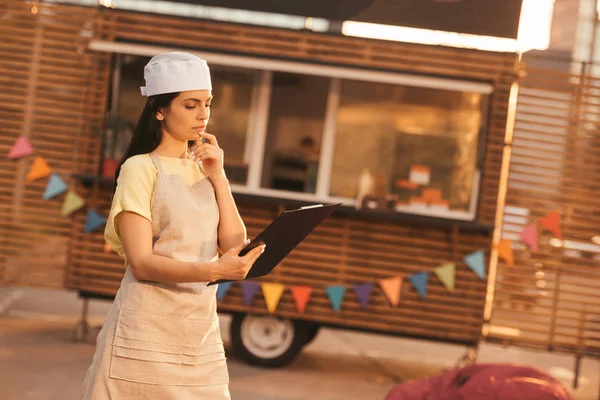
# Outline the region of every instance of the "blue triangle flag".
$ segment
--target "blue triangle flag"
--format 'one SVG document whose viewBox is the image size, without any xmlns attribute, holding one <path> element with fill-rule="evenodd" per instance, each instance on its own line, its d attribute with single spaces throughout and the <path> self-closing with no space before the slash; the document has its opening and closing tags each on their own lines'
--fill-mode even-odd
<svg viewBox="0 0 600 400">
<path fill-rule="evenodd" d="M 42 197 L 45 201 L 67 191 L 68 187 L 60 177 L 58 174 L 54 173 L 49 178 L 48 184 Z"/>
<path fill-rule="evenodd" d="M 346 287 L 342 285 L 337 286 L 327 286 L 326 291 L 334 310 L 338 313 L 340 311 L 343 297 L 345 293 Z"/>
<path fill-rule="evenodd" d="M 217 291 L 216 295 L 218 300 L 222 300 L 230 288 L 232 286 L 233 282 L 226 282 L 218 284 Z"/>
<path fill-rule="evenodd" d="M 427 288 L 429 275 L 428 272 L 423 272 L 421 273 L 417 273 L 411 276 L 410 280 L 413 285 L 422 299 L 426 299 L 427 293 Z"/>
<path fill-rule="evenodd" d="M 474 273 L 482 280 L 486 279 L 485 264 L 485 254 L 483 250 L 480 250 L 467 255 L 464 259 L 465 262 Z"/>
<path fill-rule="evenodd" d="M 106 219 L 95 211 L 96 210 L 89 210 L 87 215 L 87 219 L 84 231 L 85 233 L 89 233 L 95 231 L 106 223 Z"/>
<path fill-rule="evenodd" d="M 354 290 L 356 295 L 360 302 L 363 307 L 363 308 L 367 309 L 370 295 L 373 287 L 372 283 L 365 283 L 361 284 L 358 284 L 354 285 Z"/>
</svg>

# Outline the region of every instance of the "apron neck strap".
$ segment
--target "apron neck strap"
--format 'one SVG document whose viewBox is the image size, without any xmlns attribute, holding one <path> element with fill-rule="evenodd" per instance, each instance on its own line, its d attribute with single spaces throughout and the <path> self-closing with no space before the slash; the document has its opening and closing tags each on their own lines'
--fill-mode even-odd
<svg viewBox="0 0 600 400">
<path fill-rule="evenodd" d="M 152 161 L 157 169 L 159 174 L 163 175 L 163 171 L 159 156 L 154 152 L 151 152 L 150 155 Z"/>
</svg>

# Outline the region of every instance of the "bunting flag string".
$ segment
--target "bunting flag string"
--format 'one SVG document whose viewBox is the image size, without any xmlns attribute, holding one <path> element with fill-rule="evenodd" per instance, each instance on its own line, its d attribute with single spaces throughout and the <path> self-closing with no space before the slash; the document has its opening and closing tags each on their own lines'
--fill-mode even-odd
<svg viewBox="0 0 600 400">
<path fill-rule="evenodd" d="M 289 286 L 275 282 L 265 282 L 261 283 L 245 280 L 240 282 L 244 306 L 250 307 L 258 291 L 262 291 L 266 307 L 269 313 L 274 313 L 277 309 L 284 293 L 289 287 L 295 307 L 298 313 L 305 313 L 311 297 L 315 291 L 313 287 L 302 285 Z M 345 298 L 348 285 L 352 287 L 356 299 L 363 310 L 368 310 L 375 286 L 373 282 L 361 282 L 363 283 L 328 285 L 324 285 L 324 291 L 334 312 L 340 313 L 344 302 L 352 297 Z M 378 295 L 383 295 L 391 307 L 397 307 L 401 302 L 404 279 L 404 274 L 378 280 L 380 291 Z M 451 292 L 455 291 L 456 279 L 455 277 L 457 266 L 454 262 L 443 263 L 432 270 L 446 289 Z M 420 299 L 427 301 L 430 272 L 422 271 L 408 276 L 408 281 L 410 281 Z M 485 252 L 480 249 L 464 257 L 466 265 L 479 277 L 485 275 Z M 223 300 L 231 288 L 233 283 L 229 282 L 218 285 L 216 296 L 219 301 Z"/>
<path fill-rule="evenodd" d="M 50 200 L 66 192 L 63 202 L 60 216 L 69 217 L 75 212 L 84 207 L 87 202 L 73 190 L 69 190 L 68 186 L 59 174 L 53 171 L 45 158 L 41 156 L 36 156 L 32 163 L 26 177 L 26 182 L 32 182 L 42 178 L 49 177 L 45 190 L 42 196 L 43 200 Z M 23 158 L 30 156 L 34 153 L 34 149 L 27 136 L 20 136 L 15 142 L 8 153 L 7 158 L 13 160 Z M 94 209 L 88 210 L 86 222 L 84 229 L 85 233 L 95 232 L 106 223 L 106 219 Z M 106 243 L 104 247 L 104 252 L 108 253 L 113 250 Z"/>
<path fill-rule="evenodd" d="M 562 231 L 559 212 L 553 211 L 546 214 L 546 215 L 538 220 L 539 226 L 534 222 L 528 224 L 523 228 L 519 234 L 520 238 L 527 246 L 531 251 L 540 251 L 540 246 L 539 235 L 543 230 L 547 230 L 556 236 L 557 238 L 562 239 Z M 510 261 L 511 257 L 510 254 L 505 254 Z M 511 263 L 505 259 L 506 263 Z"/>
</svg>

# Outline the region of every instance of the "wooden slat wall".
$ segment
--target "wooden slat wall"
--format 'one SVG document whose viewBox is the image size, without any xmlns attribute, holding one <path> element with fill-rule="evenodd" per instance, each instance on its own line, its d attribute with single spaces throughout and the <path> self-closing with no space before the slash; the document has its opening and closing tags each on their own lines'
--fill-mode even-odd
<svg viewBox="0 0 600 400">
<path fill-rule="evenodd" d="M 503 262 L 499 265 L 492 319 L 493 330 L 490 340 L 577 353 L 600 353 L 600 246 L 593 244 L 591 238 L 599 234 L 600 218 L 600 135 L 598 129 L 600 110 L 600 79 L 591 77 L 591 66 L 567 62 L 553 62 L 559 69 L 579 72 L 573 74 L 525 66 L 521 84 L 506 207 L 503 238 L 513 240 L 515 264 L 511 266 Z M 563 235 L 562 242 L 549 243 L 555 236 L 546 230 L 540 230 L 540 251 L 528 250 L 518 237 L 523 227 L 542 218 L 550 211 L 560 212 Z M 541 64 L 543 60 L 533 58 L 532 63 Z"/>
<path fill-rule="evenodd" d="M 96 172 L 93 156 L 81 158 L 82 143 L 91 133 L 90 126 L 101 122 L 106 96 L 106 73 L 101 69 L 109 55 L 89 53 L 85 50 L 92 30 L 97 13 L 96 9 L 40 4 L 36 14 L 32 13 L 30 2 L 8 0 L 0 4 L 2 19 L 0 31 L 0 92 L 4 95 L 0 108 L 0 241 L 0 284 L 41 286 L 55 288 L 63 288 L 63 276 L 67 263 L 72 225 L 71 219 L 60 217 L 63 196 L 47 201 L 41 198 L 49 178 L 27 183 L 25 177 L 36 156 L 44 157 L 54 172 L 59 173 L 71 188 L 77 190 L 77 183 L 71 179 L 71 174 L 83 169 Z M 28 137 L 34 148 L 34 155 L 17 161 L 6 159 L 7 155 L 16 139 L 23 135 Z"/>
</svg>

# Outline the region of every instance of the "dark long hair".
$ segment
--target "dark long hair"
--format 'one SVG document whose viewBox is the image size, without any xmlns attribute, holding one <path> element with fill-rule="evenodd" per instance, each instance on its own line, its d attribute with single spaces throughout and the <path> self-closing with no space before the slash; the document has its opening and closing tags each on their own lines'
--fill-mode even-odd
<svg viewBox="0 0 600 400">
<path fill-rule="evenodd" d="M 117 184 L 117 180 L 119 176 L 121 168 L 127 159 L 136 155 L 149 153 L 155 150 L 162 140 L 162 131 L 161 122 L 156 119 L 156 115 L 159 109 L 169 107 L 173 99 L 179 95 L 179 92 L 173 93 L 162 94 L 148 97 L 147 101 L 134 130 L 131 141 L 126 151 L 115 172 L 114 189 L 116 190 Z"/>
</svg>

